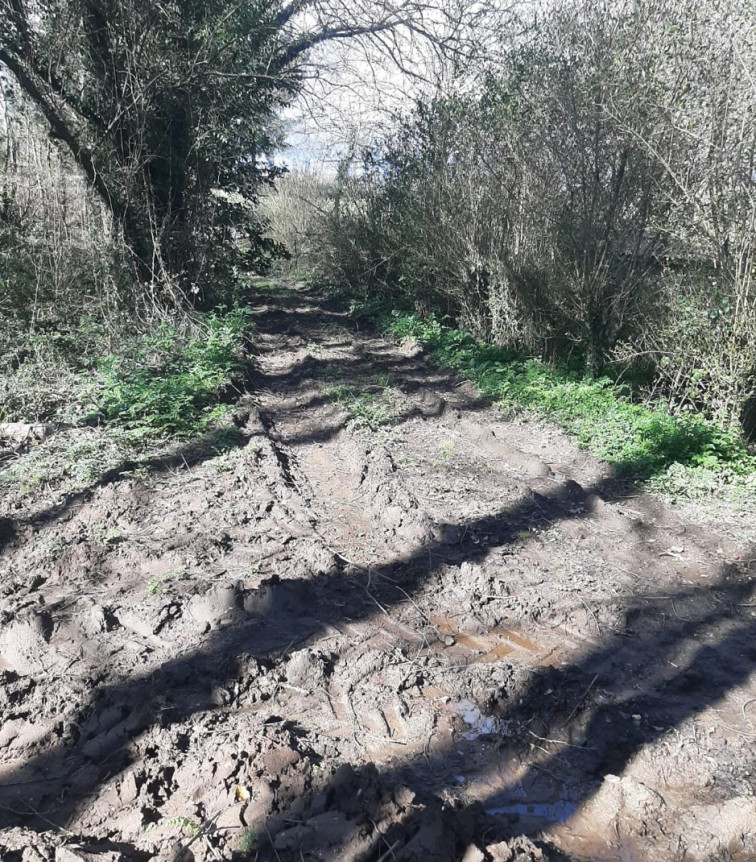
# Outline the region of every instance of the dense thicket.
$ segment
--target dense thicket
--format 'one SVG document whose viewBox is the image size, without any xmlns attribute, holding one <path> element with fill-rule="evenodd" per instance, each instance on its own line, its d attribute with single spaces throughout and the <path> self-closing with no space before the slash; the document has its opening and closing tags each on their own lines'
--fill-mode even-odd
<svg viewBox="0 0 756 862">
<path fill-rule="evenodd" d="M 292 64 L 298 47 L 281 39 L 284 11 L 279 3 L 230 3 L 223 0 L 186 0 L 164 3 L 125 3 L 120 0 L 49 0 L 43 3 L 3 0 L 0 33 L 0 60 L 24 95 L 40 111 L 53 137 L 72 155 L 122 233 L 139 277 L 195 293 L 209 291 L 220 281 L 235 252 L 242 248 L 253 258 L 267 250 L 253 219 L 238 216 L 253 203 L 261 184 L 271 176 L 271 167 L 260 158 L 272 148 L 267 130 L 271 114 L 294 85 Z M 234 231 L 245 230 L 247 243 L 243 247 Z"/>
<path fill-rule="evenodd" d="M 420 104 L 392 135 L 343 169 L 331 188 L 330 247 L 314 261 L 331 278 L 357 286 L 365 294 L 407 298 L 424 308 L 442 308 L 483 338 L 526 348 L 545 358 L 578 361 L 597 373 L 609 368 L 640 379 L 679 406 L 702 408 L 733 421 L 741 417 L 756 386 L 756 288 L 753 281 L 756 246 L 756 13 L 752 0 L 701 4 L 686 0 L 565 0 L 519 29 L 474 85 Z"/>
</svg>

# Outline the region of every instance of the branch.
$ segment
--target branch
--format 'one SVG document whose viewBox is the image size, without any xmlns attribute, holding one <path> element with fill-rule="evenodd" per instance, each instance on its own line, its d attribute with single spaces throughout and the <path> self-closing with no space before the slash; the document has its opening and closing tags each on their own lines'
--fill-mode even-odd
<svg viewBox="0 0 756 862">
<path fill-rule="evenodd" d="M 324 30 L 318 33 L 310 34 L 292 43 L 275 61 L 273 66 L 276 71 L 280 71 L 292 63 L 301 55 L 317 45 L 325 42 L 353 38 L 366 35 L 373 35 L 390 30 L 409 22 L 409 19 L 399 19 L 388 21 L 362 27 L 358 26 Z"/>
<path fill-rule="evenodd" d="M 33 72 L 26 66 L 22 60 L 4 47 L 0 47 L 0 60 L 13 74 L 24 93 L 38 106 L 49 125 L 53 135 L 65 143 L 76 161 L 84 171 L 90 183 L 114 215 L 122 216 L 121 209 L 113 197 L 102 176 L 97 169 L 90 150 L 85 147 L 52 96 L 47 92 L 45 83 L 37 79 Z"/>
</svg>

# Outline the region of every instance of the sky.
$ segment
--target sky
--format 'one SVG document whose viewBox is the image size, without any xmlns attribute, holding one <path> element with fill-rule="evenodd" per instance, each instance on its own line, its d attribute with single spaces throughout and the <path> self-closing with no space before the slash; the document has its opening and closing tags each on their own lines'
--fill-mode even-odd
<svg viewBox="0 0 756 862">
<path fill-rule="evenodd" d="M 287 131 L 288 147 L 277 155 L 277 161 L 293 169 L 332 174 L 352 143 L 359 148 L 372 142 L 411 110 L 417 99 L 464 85 L 457 64 L 441 52 L 434 40 L 449 34 L 451 27 L 461 32 L 469 45 L 480 47 L 492 40 L 508 8 L 498 0 L 484 4 L 475 0 L 442 0 L 434 11 L 430 4 L 423 4 L 421 27 L 416 29 L 403 27 L 381 35 L 328 42 L 313 51 L 307 60 L 305 87 L 296 102 L 283 112 L 282 120 Z"/>
</svg>

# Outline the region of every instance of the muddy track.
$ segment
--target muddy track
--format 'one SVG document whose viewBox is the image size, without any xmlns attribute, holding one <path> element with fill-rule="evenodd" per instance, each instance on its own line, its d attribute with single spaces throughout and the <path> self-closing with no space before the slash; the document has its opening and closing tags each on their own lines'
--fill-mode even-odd
<svg viewBox="0 0 756 862">
<path fill-rule="evenodd" d="M 0 859 L 54 859 L 471 860 L 756 859 L 754 636 L 753 550 L 696 529 L 658 501 L 622 484 L 551 425 L 501 415 L 466 385 L 439 371 L 417 349 L 356 330 L 348 317 L 309 291 L 257 297 L 256 371 L 237 412 L 238 447 L 227 453 L 191 446 L 165 466 L 126 477 L 122 471 L 66 504 L 27 520 L 1 510 L 0 701 Z"/>
</svg>

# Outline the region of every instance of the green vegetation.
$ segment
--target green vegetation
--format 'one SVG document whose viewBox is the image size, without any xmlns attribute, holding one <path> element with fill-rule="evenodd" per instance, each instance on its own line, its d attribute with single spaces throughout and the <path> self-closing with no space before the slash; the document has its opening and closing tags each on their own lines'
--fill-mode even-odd
<svg viewBox="0 0 756 862">
<path fill-rule="evenodd" d="M 257 842 L 257 833 L 253 830 L 250 829 L 241 831 L 238 838 L 237 847 L 238 852 L 245 854 L 250 853 L 255 849 Z"/>
<path fill-rule="evenodd" d="M 186 567 L 180 566 L 165 573 L 151 577 L 147 583 L 146 589 L 149 596 L 159 596 L 163 594 L 165 584 L 182 579 L 186 576 Z"/>
<path fill-rule="evenodd" d="M 401 411 L 401 395 L 384 380 L 381 380 L 377 391 L 366 391 L 363 387 L 350 384 L 329 384 L 325 386 L 323 392 L 328 399 L 341 404 L 349 413 L 354 425 L 358 428 L 373 430 L 389 424 L 395 420 Z"/>
<path fill-rule="evenodd" d="M 224 389 L 239 381 L 242 373 L 241 348 L 245 333 L 250 327 L 249 314 L 243 309 L 226 314 L 213 314 L 208 317 L 201 332 L 190 337 L 182 336 L 175 326 L 163 323 L 156 334 L 139 338 L 133 358 L 110 355 L 98 363 L 99 373 L 96 416 L 105 421 L 114 421 L 138 431 L 185 435 L 201 432 L 224 414 L 229 407 L 217 402 Z"/>
<path fill-rule="evenodd" d="M 637 403 L 629 387 L 617 385 L 607 378 L 595 379 L 565 368 L 553 367 L 519 353 L 478 342 L 468 333 L 443 325 L 434 317 L 423 319 L 416 315 L 397 313 L 390 319 L 389 328 L 397 337 L 412 337 L 445 365 L 461 373 L 475 383 L 483 394 L 497 399 L 499 406 L 510 411 L 525 410 L 551 419 L 575 436 L 580 445 L 608 461 L 619 471 L 640 479 L 651 480 L 661 489 L 692 496 L 710 492 L 713 487 L 729 484 L 743 490 L 756 491 L 756 458 L 736 431 L 723 428 L 699 414 L 670 412 L 666 403 Z"/>
<path fill-rule="evenodd" d="M 200 825 L 193 819 L 184 815 L 179 815 L 169 818 L 164 821 L 166 826 L 178 829 L 179 833 L 189 836 L 195 836 L 200 830 Z"/>
<path fill-rule="evenodd" d="M 137 336 L 124 329 L 112 331 L 85 318 L 69 330 L 18 335 L 0 340 L 0 421 L 23 422 L 65 422 L 73 424 L 111 424 L 132 431 L 134 436 L 169 434 L 184 436 L 203 432 L 229 409 L 219 402 L 225 392 L 241 380 L 243 365 L 243 343 L 252 327 L 247 310 L 197 315 L 182 326 L 165 322 Z"/>
</svg>

